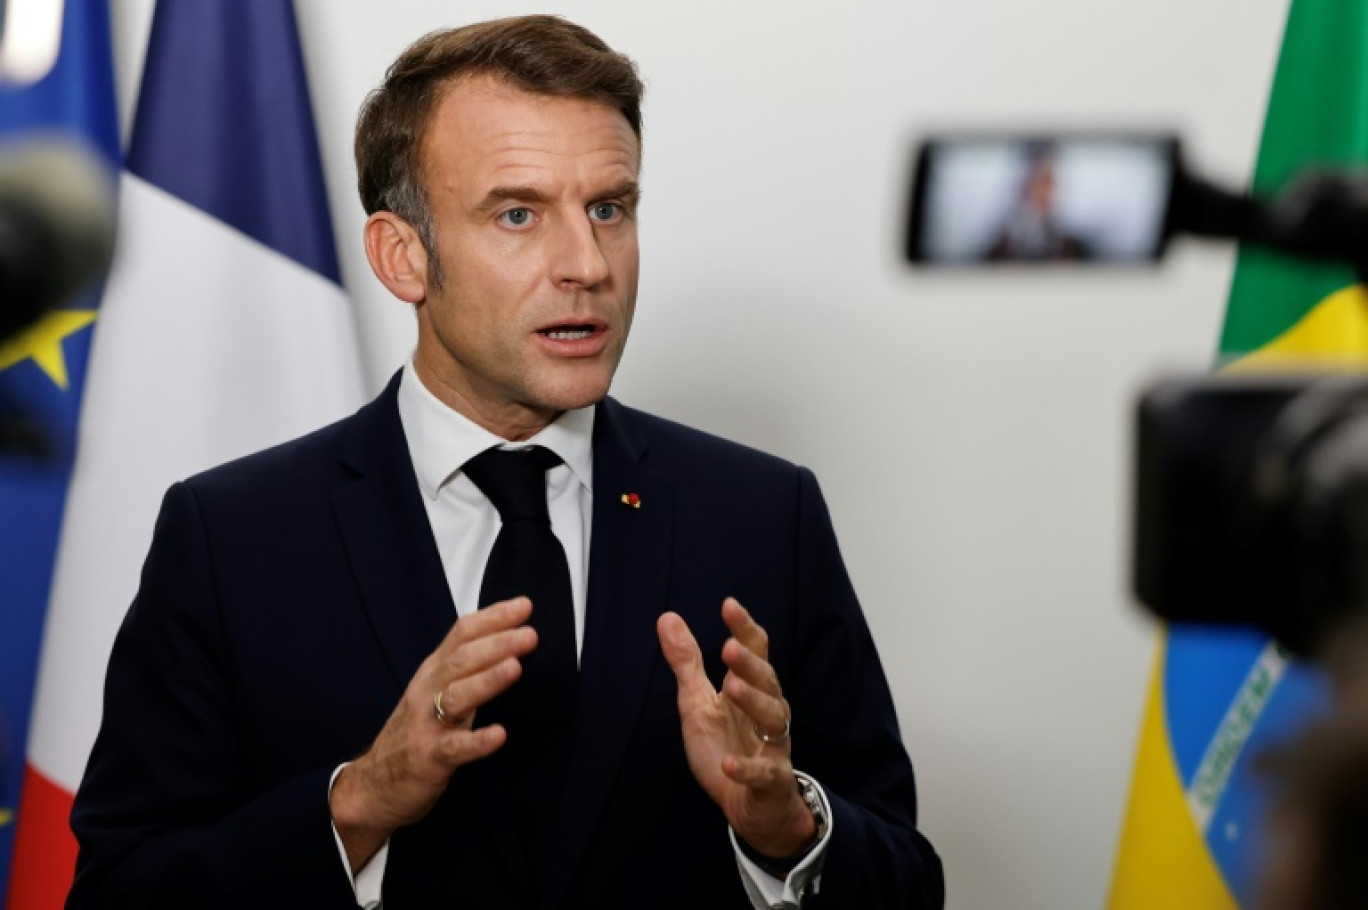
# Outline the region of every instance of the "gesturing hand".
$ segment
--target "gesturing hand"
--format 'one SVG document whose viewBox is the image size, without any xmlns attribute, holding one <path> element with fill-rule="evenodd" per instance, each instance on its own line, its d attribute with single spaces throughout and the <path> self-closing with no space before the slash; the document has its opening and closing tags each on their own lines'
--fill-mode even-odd
<svg viewBox="0 0 1368 910">
<path fill-rule="evenodd" d="M 678 682 L 678 705 L 689 768 L 705 791 L 720 806 L 736 835 L 762 854 L 780 859 L 797 854 L 809 844 L 817 832 L 814 821 L 795 785 L 787 733 L 791 716 L 773 667 L 768 662 L 768 635 L 733 597 L 722 605 L 722 618 L 733 636 L 724 645 L 721 656 L 728 669 L 721 692 L 714 690 L 704 671 L 700 648 L 684 620 L 673 612 L 659 618 L 657 628 L 662 650 Z"/>
<path fill-rule="evenodd" d="M 329 798 L 335 827 L 342 839 L 354 872 L 366 863 L 395 830 L 422 819 L 436 804 L 455 769 L 493 753 L 505 743 L 507 733 L 499 724 L 473 729 L 476 710 L 512 685 L 521 675 L 520 659 L 536 647 L 537 635 L 526 623 L 532 610 L 529 599 L 522 596 L 487 607 L 458 620 L 441 644 L 421 665 L 371 747 L 338 775 Z M 440 705 L 443 718 L 438 718 L 434 705 Z"/>
</svg>

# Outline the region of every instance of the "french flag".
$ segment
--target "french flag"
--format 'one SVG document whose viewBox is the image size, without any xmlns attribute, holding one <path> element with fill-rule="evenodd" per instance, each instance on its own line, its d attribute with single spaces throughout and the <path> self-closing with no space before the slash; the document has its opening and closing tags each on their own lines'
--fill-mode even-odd
<svg viewBox="0 0 1368 910">
<path fill-rule="evenodd" d="M 66 820 L 100 722 L 104 670 L 115 633 L 132 599 L 163 491 L 174 481 L 229 459 L 289 439 L 350 413 L 363 402 L 364 390 L 353 320 L 341 283 L 292 0 L 158 0 L 120 192 L 119 252 L 102 301 L 85 381 L 77 455 L 61 529 L 31 724 L 9 899 L 10 908 L 60 908 L 72 879 L 76 847 Z"/>
</svg>

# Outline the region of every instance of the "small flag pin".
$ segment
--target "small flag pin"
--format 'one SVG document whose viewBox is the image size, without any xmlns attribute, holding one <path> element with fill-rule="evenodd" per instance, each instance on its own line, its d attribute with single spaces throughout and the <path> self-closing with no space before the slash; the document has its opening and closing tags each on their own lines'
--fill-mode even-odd
<svg viewBox="0 0 1368 910">
<path fill-rule="evenodd" d="M 635 493 L 626 493 L 621 495 L 621 501 L 622 503 L 631 507 L 639 509 L 641 505 L 641 498 Z"/>
</svg>

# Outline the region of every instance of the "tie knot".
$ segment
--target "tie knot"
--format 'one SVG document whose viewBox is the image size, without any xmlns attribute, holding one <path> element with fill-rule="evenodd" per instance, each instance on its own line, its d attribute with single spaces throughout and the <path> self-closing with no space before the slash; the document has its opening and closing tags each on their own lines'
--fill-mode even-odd
<svg viewBox="0 0 1368 910">
<path fill-rule="evenodd" d="M 490 501 L 495 507 L 504 523 L 522 519 L 549 521 L 546 490 L 546 471 L 563 462 L 555 453 L 539 445 L 523 449 L 490 448 L 466 462 L 462 470 Z"/>
</svg>

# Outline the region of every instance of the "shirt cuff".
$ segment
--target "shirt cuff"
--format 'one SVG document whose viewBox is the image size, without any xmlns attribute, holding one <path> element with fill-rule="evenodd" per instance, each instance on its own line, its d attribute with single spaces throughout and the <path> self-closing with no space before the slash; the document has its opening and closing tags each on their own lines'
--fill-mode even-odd
<svg viewBox="0 0 1368 910">
<path fill-rule="evenodd" d="M 767 873 L 747 857 L 741 849 L 734 830 L 729 831 L 742 882 L 754 908 L 758 910 L 783 910 L 800 907 L 805 896 L 819 892 L 822 863 L 834 828 L 834 818 L 827 795 L 819 783 L 806 774 L 795 770 L 795 775 L 811 784 L 822 804 L 827 820 L 826 830 L 804 859 L 782 880 Z"/>
<path fill-rule="evenodd" d="M 387 863 L 389 840 L 385 842 L 373 857 L 353 876 L 345 847 L 335 825 L 331 825 L 344 870 L 354 890 L 357 904 L 364 910 L 378 910 L 382 907 L 381 894 L 384 874 Z M 329 793 L 340 771 L 351 763 L 347 762 L 337 766 L 329 780 Z"/>
</svg>

